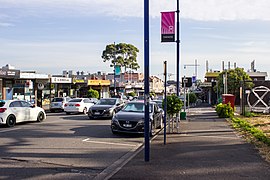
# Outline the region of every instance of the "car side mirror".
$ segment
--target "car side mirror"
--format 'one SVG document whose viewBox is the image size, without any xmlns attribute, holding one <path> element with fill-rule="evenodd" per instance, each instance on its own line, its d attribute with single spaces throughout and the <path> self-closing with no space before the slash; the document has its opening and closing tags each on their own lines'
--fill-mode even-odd
<svg viewBox="0 0 270 180">
<path fill-rule="evenodd" d="M 29 107 L 34 108 L 37 106 L 34 104 L 33 104 Z"/>
</svg>

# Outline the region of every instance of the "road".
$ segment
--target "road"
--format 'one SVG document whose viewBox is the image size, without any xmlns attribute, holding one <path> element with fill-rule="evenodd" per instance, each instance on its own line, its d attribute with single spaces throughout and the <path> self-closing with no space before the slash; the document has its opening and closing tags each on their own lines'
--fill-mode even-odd
<svg viewBox="0 0 270 180">
<path fill-rule="evenodd" d="M 64 113 L 48 113 L 45 121 L 40 123 L 36 122 L 24 123 L 18 124 L 12 128 L 7 128 L 0 125 L 0 179 L 93 179 L 97 177 L 104 177 L 111 172 L 124 161 L 128 159 L 143 143 L 144 138 L 140 136 L 128 135 L 121 134 L 117 135 L 112 134 L 110 128 L 110 120 L 99 119 L 93 120 L 89 120 L 88 116 L 82 114 L 74 115 L 67 115 Z"/>
</svg>

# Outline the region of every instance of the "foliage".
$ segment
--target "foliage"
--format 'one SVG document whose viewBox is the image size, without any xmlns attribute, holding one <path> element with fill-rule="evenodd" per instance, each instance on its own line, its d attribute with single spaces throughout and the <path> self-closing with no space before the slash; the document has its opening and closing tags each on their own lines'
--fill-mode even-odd
<svg viewBox="0 0 270 180">
<path fill-rule="evenodd" d="M 233 108 L 232 108 L 230 103 L 224 104 L 221 103 L 217 105 L 215 109 L 217 113 L 220 118 L 226 118 L 233 117 L 234 113 Z"/>
<path fill-rule="evenodd" d="M 175 95 L 170 95 L 172 96 L 167 96 L 167 113 L 172 116 L 180 112 L 182 108 L 183 104 L 183 103 L 179 97 Z M 162 106 L 164 109 L 164 103 L 165 103 L 163 99 Z"/>
<path fill-rule="evenodd" d="M 130 44 L 122 43 L 118 43 L 120 44 L 110 44 L 106 46 L 105 50 L 103 50 L 102 55 L 103 56 L 101 56 L 104 62 L 109 61 L 111 62 L 111 67 L 114 67 L 114 65 L 117 65 L 125 68 L 125 72 L 127 68 L 128 68 L 132 70 L 136 70 L 140 68 L 139 64 L 137 62 L 137 53 L 140 51 L 134 45 Z"/>
<path fill-rule="evenodd" d="M 129 92 L 128 95 L 128 96 L 132 96 L 132 97 L 136 96 L 136 93 L 132 91 L 133 92 Z"/>
<path fill-rule="evenodd" d="M 265 143 L 269 146 L 270 146 L 270 138 L 267 137 L 263 132 L 264 131 L 262 131 L 251 125 L 251 124 L 244 120 L 239 118 L 232 118 L 233 126 L 233 127 L 237 128 L 241 128 L 243 130 L 248 132 L 252 134 L 256 139 Z"/>
<path fill-rule="evenodd" d="M 150 93 L 150 97 L 155 97 L 156 95 L 154 91 L 151 91 Z"/>
<path fill-rule="evenodd" d="M 243 81 L 250 81 L 252 80 L 246 72 L 241 68 L 234 68 L 236 69 L 232 69 L 224 71 L 220 73 L 217 79 L 217 87 L 214 88 L 217 89 L 221 92 L 217 92 L 219 93 L 224 91 L 224 87 L 223 78 L 227 72 L 227 81 L 228 93 L 231 94 L 237 95 L 239 91 L 241 84 L 240 82 Z M 253 83 L 251 82 L 245 82 L 245 88 L 251 88 L 253 87 Z"/>
<path fill-rule="evenodd" d="M 244 116 L 247 117 L 256 117 L 258 115 L 253 112 L 245 112 Z"/>
<path fill-rule="evenodd" d="M 90 88 L 87 93 L 87 97 L 90 98 L 99 98 L 99 92 L 98 91 L 91 88 Z"/>
<path fill-rule="evenodd" d="M 188 94 L 189 102 L 190 104 L 191 102 L 191 104 L 196 102 L 197 101 L 197 97 L 195 93 L 192 92 Z"/>
</svg>

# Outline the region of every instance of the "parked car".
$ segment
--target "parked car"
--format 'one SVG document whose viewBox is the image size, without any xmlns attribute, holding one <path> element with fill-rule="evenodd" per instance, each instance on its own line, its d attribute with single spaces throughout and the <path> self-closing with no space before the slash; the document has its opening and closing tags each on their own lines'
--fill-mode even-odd
<svg viewBox="0 0 270 180">
<path fill-rule="evenodd" d="M 93 102 L 95 105 L 98 101 L 98 99 L 97 98 L 89 98 L 91 102 Z"/>
<path fill-rule="evenodd" d="M 90 107 L 94 105 L 94 103 L 89 100 L 91 99 L 87 98 L 75 98 L 73 99 L 72 99 L 64 105 L 64 112 L 65 110 L 66 114 L 77 113 L 82 113 L 87 114 L 87 111 L 88 113 Z"/>
<path fill-rule="evenodd" d="M 112 119 L 111 123 L 111 127 L 112 133 L 122 132 L 129 133 L 134 133 L 143 134 L 144 132 L 144 110 L 145 106 L 144 101 L 130 101 L 117 113 L 115 115 Z M 151 137 L 153 135 L 156 128 L 161 128 L 162 124 L 162 111 L 155 102 L 150 102 L 149 105 L 150 110 L 149 108 L 150 125 L 149 129 Z"/>
<path fill-rule="evenodd" d="M 91 107 L 88 112 L 89 119 L 96 118 L 112 118 L 116 112 L 117 112 L 124 106 L 124 102 L 121 99 L 117 98 L 103 98 L 99 100 L 98 103 Z"/>
<path fill-rule="evenodd" d="M 71 98 L 69 97 L 57 97 L 53 98 L 50 104 L 50 111 L 53 112 L 60 111 L 64 111 L 64 106 L 67 102 L 71 100 Z"/>
<path fill-rule="evenodd" d="M 8 126 L 8 127 L 12 127 L 17 123 L 27 121 L 36 121 L 40 122 L 46 119 L 46 115 L 44 109 L 43 109 L 23 100 L 0 100 L 0 124 L 4 124 Z"/>
<path fill-rule="evenodd" d="M 164 101 L 160 100 L 153 100 L 151 101 L 156 102 L 159 108 L 162 108 L 162 102 Z"/>
</svg>

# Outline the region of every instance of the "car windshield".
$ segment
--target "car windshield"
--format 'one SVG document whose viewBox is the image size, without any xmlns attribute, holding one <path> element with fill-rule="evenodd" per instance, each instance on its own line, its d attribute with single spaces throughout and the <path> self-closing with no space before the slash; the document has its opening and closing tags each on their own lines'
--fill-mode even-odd
<svg viewBox="0 0 270 180">
<path fill-rule="evenodd" d="M 81 102 L 83 100 L 81 99 L 73 99 L 68 102 Z"/>
<path fill-rule="evenodd" d="M 116 101 L 116 99 L 100 99 L 98 103 L 100 105 L 115 105 Z"/>
<path fill-rule="evenodd" d="M 63 100 L 63 98 L 55 98 L 51 101 L 54 102 L 62 102 Z"/>
<path fill-rule="evenodd" d="M 128 103 L 122 110 L 122 111 L 131 112 L 144 112 L 145 108 L 145 107 L 144 103 Z M 150 104 L 149 110 L 151 113 L 153 108 L 152 104 Z"/>
</svg>

